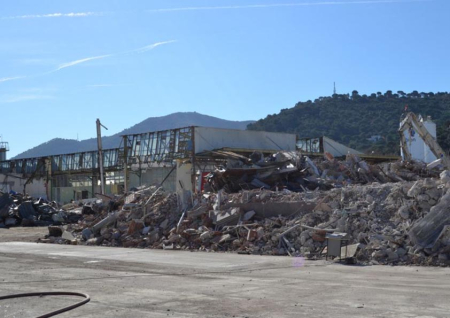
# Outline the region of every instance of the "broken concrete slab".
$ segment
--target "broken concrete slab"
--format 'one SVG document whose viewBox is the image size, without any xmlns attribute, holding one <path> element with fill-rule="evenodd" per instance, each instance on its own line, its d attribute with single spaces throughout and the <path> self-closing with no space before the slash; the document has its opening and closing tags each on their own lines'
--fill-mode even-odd
<svg viewBox="0 0 450 318">
<path fill-rule="evenodd" d="M 242 220 L 242 221 L 246 222 L 244 221 L 249 221 L 256 213 L 256 212 L 252 210 L 247 212 L 246 212 L 243 217 Z"/>
<path fill-rule="evenodd" d="M 110 214 L 109 215 L 99 222 L 92 227 L 92 231 L 95 233 L 99 231 L 104 227 L 108 226 L 109 224 L 113 223 L 117 220 L 118 216 L 118 213 L 115 212 Z"/>
<path fill-rule="evenodd" d="M 441 199 L 439 203 L 433 207 L 431 209 L 429 213 L 425 215 L 425 217 L 417 222 L 412 228 L 409 232 L 409 236 L 412 241 L 415 244 L 419 245 L 424 248 L 432 247 L 439 236 L 441 232 L 446 225 L 450 225 L 450 192 L 447 192 Z"/>
<path fill-rule="evenodd" d="M 210 218 L 212 219 L 213 223 L 219 226 L 228 225 L 234 223 L 236 224 L 239 219 L 241 215 L 241 211 L 239 207 L 235 208 L 232 208 L 227 211 L 210 211 Z"/>
</svg>

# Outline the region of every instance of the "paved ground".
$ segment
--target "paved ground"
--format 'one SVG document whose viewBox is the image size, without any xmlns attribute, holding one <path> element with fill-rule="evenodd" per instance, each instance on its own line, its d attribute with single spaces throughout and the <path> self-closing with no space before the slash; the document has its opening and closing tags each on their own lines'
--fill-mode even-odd
<svg viewBox="0 0 450 318">
<path fill-rule="evenodd" d="M 40 244 L 21 242 L 2 242 L 0 246 L 0 295 L 28 292 L 61 291 L 76 291 L 88 293 L 92 299 L 90 303 L 58 317 L 268 317 L 406 317 L 450 317 L 450 269 L 442 268 L 373 266 L 369 267 L 348 266 L 323 262 L 306 262 L 286 257 L 253 256 L 229 254 L 131 249 Z M 0 317 L 33 317 L 79 300 L 78 298 L 58 297 L 42 297 L 0 302 Z"/>
</svg>

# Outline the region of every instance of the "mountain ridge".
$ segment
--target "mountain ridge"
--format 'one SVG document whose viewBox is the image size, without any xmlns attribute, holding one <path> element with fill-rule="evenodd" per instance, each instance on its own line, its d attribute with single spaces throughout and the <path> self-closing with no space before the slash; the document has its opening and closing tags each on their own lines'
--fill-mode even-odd
<svg viewBox="0 0 450 318">
<path fill-rule="evenodd" d="M 177 112 L 168 115 L 157 117 L 150 117 L 140 122 L 113 135 L 102 137 L 102 144 L 104 149 L 118 148 L 120 144 L 122 135 L 136 134 L 148 132 L 165 130 L 193 126 L 201 126 L 219 128 L 234 129 L 245 130 L 248 124 L 255 122 L 251 120 L 243 121 L 234 121 L 226 120 L 215 117 L 194 112 Z M 97 138 L 91 138 L 79 141 L 72 139 L 54 138 L 50 140 L 25 151 L 12 158 L 13 159 L 18 159 L 39 157 L 62 154 L 90 151 L 97 150 Z"/>
</svg>

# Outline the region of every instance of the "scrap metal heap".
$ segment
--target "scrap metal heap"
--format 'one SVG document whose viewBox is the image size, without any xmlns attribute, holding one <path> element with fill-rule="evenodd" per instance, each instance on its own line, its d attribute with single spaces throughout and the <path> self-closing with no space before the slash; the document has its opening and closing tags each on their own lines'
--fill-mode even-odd
<svg viewBox="0 0 450 318">
<path fill-rule="evenodd" d="M 0 228 L 6 228 L 14 226 L 39 226 L 58 225 L 76 222 L 82 217 L 81 213 L 71 212 L 67 212 L 59 208 L 56 202 L 50 202 L 42 198 L 33 198 L 27 195 L 24 195 L 13 192 L 7 193 L 0 192 Z"/>
<path fill-rule="evenodd" d="M 235 252 L 248 254 L 301 256 L 316 259 L 326 256 L 327 233 L 346 233 L 353 259 L 364 264 L 415 264 L 448 266 L 450 261 L 450 172 L 426 171 L 423 164 L 397 162 L 378 165 L 369 165 L 355 156 L 347 156 L 346 160 L 339 161 L 327 154 L 324 159 L 313 160 L 294 156 L 287 160 L 289 154 L 279 154 L 269 171 L 252 167 L 258 171 L 249 172 L 247 167 L 236 168 L 236 161 L 208 176 L 212 187 L 219 191 L 192 195 L 190 206 L 182 207 L 178 194 L 165 192 L 162 188 L 144 187 L 126 196 L 113 198 L 99 197 L 97 212 L 85 209 L 82 219 L 76 223 L 61 227 L 61 235 L 51 235 L 38 241 L 48 243 L 73 244 L 200 251 Z M 236 169 L 243 169 L 248 171 L 236 173 Z M 265 166 L 259 159 L 259 167 Z"/>
</svg>

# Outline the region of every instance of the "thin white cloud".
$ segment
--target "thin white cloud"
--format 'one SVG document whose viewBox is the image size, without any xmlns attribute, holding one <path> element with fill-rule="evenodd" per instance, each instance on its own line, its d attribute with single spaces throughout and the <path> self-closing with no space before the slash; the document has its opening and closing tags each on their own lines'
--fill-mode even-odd
<svg viewBox="0 0 450 318">
<path fill-rule="evenodd" d="M 153 49 L 159 46 L 167 44 L 177 42 L 174 40 L 169 41 L 157 42 L 140 48 L 122 52 L 103 55 L 85 58 L 73 61 L 59 65 L 54 71 L 58 71 L 65 68 L 73 66 L 90 61 L 110 57 L 117 56 L 134 53 L 143 53 Z"/>
<path fill-rule="evenodd" d="M 136 49 L 129 51 L 124 52 L 122 53 L 118 53 L 119 56 L 119 54 L 138 53 L 143 53 L 147 51 L 151 50 L 159 46 L 176 42 L 176 40 L 169 40 L 171 41 L 167 41 L 159 42 L 149 45 Z"/>
<path fill-rule="evenodd" d="M 112 54 L 107 54 L 109 55 L 105 55 L 90 57 L 81 59 L 73 61 L 66 63 L 60 64 L 55 71 L 56 71 L 69 67 L 73 66 L 90 61 L 94 60 L 101 59 L 112 56 Z"/>
<path fill-rule="evenodd" d="M 25 76 L 16 76 L 14 77 L 8 77 L 0 78 L 0 82 L 5 82 L 15 80 L 21 79 L 27 77 Z"/>
<path fill-rule="evenodd" d="M 17 16 L 3 17 L 0 19 L 30 19 L 49 18 L 55 18 L 70 17 L 68 18 L 76 17 L 80 17 L 97 16 L 105 14 L 102 12 L 73 12 L 71 13 L 59 13 L 41 14 L 23 15 Z"/>
<path fill-rule="evenodd" d="M 46 100 L 55 99 L 55 97 L 50 95 L 36 95 L 33 94 L 29 95 L 24 95 L 8 96 L 4 96 L 0 99 L 0 103 L 14 103 L 27 101 L 40 100 Z"/>
<path fill-rule="evenodd" d="M 140 48 L 122 52 L 84 58 L 65 63 L 59 65 L 54 69 L 50 71 L 41 74 L 33 75 L 33 77 L 40 76 L 51 73 L 59 71 L 63 69 L 87 62 L 115 56 L 119 56 L 133 53 L 140 54 L 146 52 L 155 48 L 159 46 L 167 44 L 177 42 L 174 40 L 169 41 L 157 42 Z M 17 76 L 13 77 L 8 77 L 0 78 L 0 83 L 9 81 L 14 80 L 23 79 L 21 78 L 32 77 L 30 76 Z"/>
<path fill-rule="evenodd" d="M 264 8 L 287 7 L 317 6 L 344 5 L 369 4 L 378 4 L 401 3 L 426 2 L 435 1 L 433 0 L 359 0 L 355 1 L 332 1 L 310 2 L 286 3 L 261 4 L 245 5 L 216 6 L 190 7 L 168 8 L 146 10 L 146 12 L 156 13 L 161 12 L 193 11 L 210 10 L 221 10 L 244 9 Z"/>
<path fill-rule="evenodd" d="M 266 8 L 287 7 L 315 6 L 344 5 L 369 4 L 403 3 L 424 2 L 430 2 L 435 0 L 356 0 L 352 1 L 331 1 L 309 2 L 276 3 L 268 4 L 235 5 L 223 6 L 182 7 L 174 8 L 170 8 L 150 9 L 145 11 L 154 13 L 163 12 L 191 11 L 212 10 L 221 10 L 244 9 Z M 124 12 L 73 12 L 69 13 L 59 13 L 39 14 L 35 14 L 14 16 L 0 17 L 0 20 L 13 19 L 31 19 L 54 18 L 62 18 L 66 17 L 71 18 L 79 17 L 100 16 L 111 14 L 118 14 Z"/>
<path fill-rule="evenodd" d="M 129 86 L 132 84 L 91 84 L 93 85 L 88 85 L 85 87 L 92 88 L 97 88 L 112 87 Z"/>
</svg>

